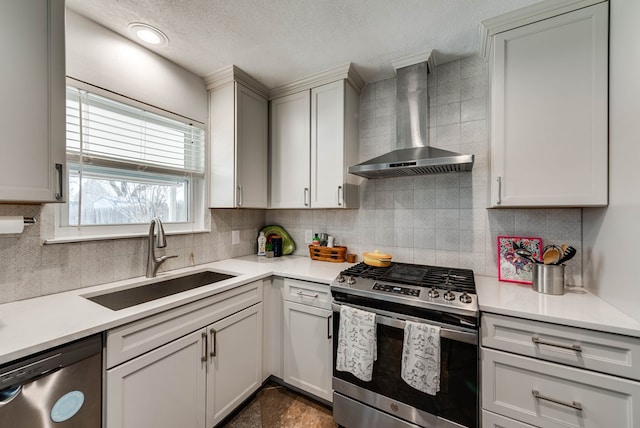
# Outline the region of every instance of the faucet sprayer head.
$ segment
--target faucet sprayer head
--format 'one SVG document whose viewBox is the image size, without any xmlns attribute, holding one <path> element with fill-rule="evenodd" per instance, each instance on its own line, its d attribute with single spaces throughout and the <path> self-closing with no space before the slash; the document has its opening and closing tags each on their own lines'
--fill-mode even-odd
<svg viewBox="0 0 640 428">
<path fill-rule="evenodd" d="M 159 217 L 155 217 L 155 218 L 151 220 L 154 221 L 156 225 L 156 230 L 157 236 L 156 247 L 159 248 L 165 248 L 167 245 L 165 233 L 162 223 Z"/>
</svg>

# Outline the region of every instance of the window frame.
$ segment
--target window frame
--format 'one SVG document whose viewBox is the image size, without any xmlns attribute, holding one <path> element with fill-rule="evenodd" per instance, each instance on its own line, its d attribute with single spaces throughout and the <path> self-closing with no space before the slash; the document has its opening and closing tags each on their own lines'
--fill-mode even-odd
<svg viewBox="0 0 640 428">
<path fill-rule="evenodd" d="M 187 222 L 162 222 L 167 235 L 178 234 L 201 233 L 210 232 L 210 216 L 206 216 L 206 202 L 208 191 L 208 158 L 207 129 L 203 123 L 153 106 L 72 78 L 67 77 L 67 85 L 137 108 L 171 119 L 192 124 L 197 127 L 201 128 L 205 131 L 204 146 L 204 174 L 200 177 L 189 177 L 189 202 L 188 211 L 191 219 Z M 70 205 L 66 203 L 56 204 L 54 216 L 54 225 L 44 243 L 56 243 L 126 238 L 146 236 L 148 233 L 149 223 L 102 225 L 67 225 Z M 73 163 L 72 155 L 67 154 L 65 173 L 65 188 L 69 183 L 69 164 Z M 112 167 L 117 168 L 118 162 L 113 162 Z"/>
</svg>

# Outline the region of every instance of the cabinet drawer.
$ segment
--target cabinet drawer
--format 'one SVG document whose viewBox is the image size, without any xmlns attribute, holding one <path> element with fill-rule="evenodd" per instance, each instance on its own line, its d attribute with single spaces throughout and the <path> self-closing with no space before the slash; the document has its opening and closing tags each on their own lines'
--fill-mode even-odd
<svg viewBox="0 0 640 428">
<path fill-rule="evenodd" d="M 524 422 L 544 428 L 565 428 L 569 427 L 592 428 L 612 427 L 621 428 L 640 427 L 640 383 L 584 370 L 487 349 L 482 349 L 482 408 Z"/>
<path fill-rule="evenodd" d="M 284 291 L 284 299 L 288 301 L 296 302 L 327 309 L 330 309 L 331 300 L 330 285 L 291 279 L 286 278 L 284 281 L 285 290 Z"/>
<path fill-rule="evenodd" d="M 482 410 L 482 427 L 485 428 L 534 428 L 534 426 L 517 421 L 513 419 L 509 418 L 484 410 Z"/>
<path fill-rule="evenodd" d="M 111 330 L 107 331 L 106 354 L 107 369 L 163 345 L 171 341 L 250 306 L 262 300 L 262 290 L 261 281 L 257 281 L 221 293 L 202 300 L 133 322 Z"/>
<path fill-rule="evenodd" d="M 482 346 L 506 351 L 614 375 L 640 380 L 640 339 L 631 337 L 535 321 L 489 314 L 483 314 L 482 319 Z"/>
</svg>

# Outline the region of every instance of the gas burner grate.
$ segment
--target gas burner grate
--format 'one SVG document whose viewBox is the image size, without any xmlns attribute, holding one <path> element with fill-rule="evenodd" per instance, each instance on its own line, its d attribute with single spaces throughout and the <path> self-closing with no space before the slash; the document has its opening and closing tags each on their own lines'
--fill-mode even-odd
<svg viewBox="0 0 640 428">
<path fill-rule="evenodd" d="M 401 263 L 393 263 L 388 267 L 373 267 L 362 262 L 343 271 L 341 275 L 372 279 L 431 288 L 432 287 L 455 291 L 464 291 L 475 294 L 475 284 L 473 271 L 469 269 L 454 268 L 423 265 L 417 265 Z"/>
<path fill-rule="evenodd" d="M 356 265 L 352 266 L 346 270 L 342 271 L 342 275 L 349 276 L 374 279 L 379 279 L 390 267 L 376 267 L 367 265 L 363 262 L 361 262 Z"/>
</svg>

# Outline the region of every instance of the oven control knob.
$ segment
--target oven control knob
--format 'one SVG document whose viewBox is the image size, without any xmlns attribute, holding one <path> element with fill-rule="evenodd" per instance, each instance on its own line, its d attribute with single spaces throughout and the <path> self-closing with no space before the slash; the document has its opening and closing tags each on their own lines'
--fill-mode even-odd
<svg viewBox="0 0 640 428">
<path fill-rule="evenodd" d="M 462 303 L 468 304 L 472 302 L 472 297 L 467 294 L 467 292 L 463 292 L 459 299 Z"/>
<path fill-rule="evenodd" d="M 340 273 L 336 279 L 336 282 L 339 283 L 344 283 L 345 281 L 345 279 L 343 275 L 341 274 Z"/>
<path fill-rule="evenodd" d="M 347 281 L 348 286 L 349 285 L 351 285 L 355 284 L 356 281 L 354 277 L 353 276 L 349 276 L 346 281 Z"/>
<path fill-rule="evenodd" d="M 431 288 L 428 292 L 428 297 L 433 298 L 433 299 L 438 298 L 440 294 L 438 290 L 434 288 Z"/>
<path fill-rule="evenodd" d="M 455 299 L 455 294 L 451 291 L 449 290 L 445 292 L 443 296 L 444 300 L 449 301 L 451 301 Z"/>
</svg>

